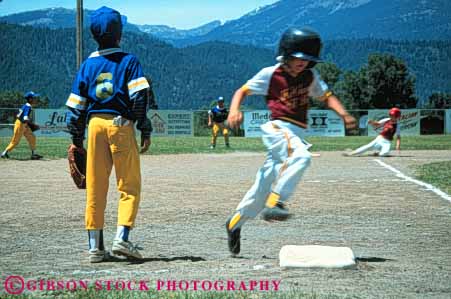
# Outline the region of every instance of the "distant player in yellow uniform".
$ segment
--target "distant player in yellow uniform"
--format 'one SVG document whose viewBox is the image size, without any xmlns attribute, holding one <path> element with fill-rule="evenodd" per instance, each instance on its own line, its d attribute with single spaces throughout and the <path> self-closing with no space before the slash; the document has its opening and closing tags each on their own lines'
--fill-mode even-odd
<svg viewBox="0 0 451 299">
<path fill-rule="evenodd" d="M 212 136 L 210 148 L 213 149 L 216 147 L 216 141 L 219 133 L 221 130 L 224 137 L 226 147 L 228 148 L 230 147 L 229 140 L 229 132 L 227 126 L 224 124 L 227 119 L 228 115 L 228 111 L 224 104 L 224 100 L 223 97 L 219 97 L 217 101 L 217 106 L 212 109 L 208 111 L 208 126 L 212 128 Z"/>
<path fill-rule="evenodd" d="M 150 145 L 151 124 L 146 115 L 149 101 L 149 85 L 138 60 L 134 55 L 123 52 L 119 47 L 123 27 L 126 21 L 116 10 L 103 6 L 92 13 L 90 30 L 99 47 L 98 51 L 94 52 L 83 63 L 78 72 L 69 97 L 66 103 L 68 107 L 67 124 L 72 136 L 73 146 L 82 148 L 86 125 L 90 124 L 88 128 L 86 186 L 87 197 L 86 204 L 86 227 L 89 239 L 89 262 L 103 262 L 106 257 L 103 239 L 104 215 L 106 206 L 110 174 L 114 165 L 120 199 L 118 206 L 117 232 L 112 247 L 112 253 L 141 260 L 142 255 L 129 240 L 129 233 L 135 222 L 140 200 L 141 182 L 139 151 L 134 132 L 134 122 L 141 133 L 141 152 L 147 151 Z"/>
<path fill-rule="evenodd" d="M 9 154 L 19 143 L 22 137 L 25 136 L 31 150 L 31 160 L 38 160 L 42 158 L 42 156 L 36 153 L 36 137 L 33 132 L 31 128 L 39 128 L 39 125 L 34 124 L 31 116 L 32 110 L 32 106 L 36 104 L 39 94 L 30 91 L 24 94 L 24 98 L 26 99 L 27 103 L 22 106 L 19 110 L 15 123 L 13 136 L 9 144 L 6 149 L 2 152 L 1 157 L 6 159 L 9 158 Z"/>
</svg>

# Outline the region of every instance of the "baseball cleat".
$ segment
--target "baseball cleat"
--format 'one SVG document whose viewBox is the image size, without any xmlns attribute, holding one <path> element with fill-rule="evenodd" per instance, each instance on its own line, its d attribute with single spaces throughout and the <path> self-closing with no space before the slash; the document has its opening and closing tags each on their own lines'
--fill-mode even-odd
<svg viewBox="0 0 451 299">
<path fill-rule="evenodd" d="M 5 152 L 5 153 L 1 155 L 1 158 L 5 159 L 9 159 L 9 157 L 8 153 Z"/>
<path fill-rule="evenodd" d="M 104 250 L 100 250 L 96 248 L 94 249 L 89 250 L 89 259 L 90 263 L 99 263 L 105 260 L 106 260 L 106 253 Z"/>
<path fill-rule="evenodd" d="M 132 244 L 131 242 L 116 238 L 113 242 L 112 250 L 113 254 L 123 256 L 134 259 L 142 259 L 143 257 L 139 251 L 137 251 L 143 249 L 138 246 Z"/>
<path fill-rule="evenodd" d="M 232 254 L 233 255 L 238 255 L 240 252 L 240 233 L 241 229 L 239 228 L 232 230 L 229 229 L 229 226 L 231 219 L 230 217 L 226 222 L 226 228 L 228 239 L 228 244 L 229 250 Z"/>
<path fill-rule="evenodd" d="M 273 207 L 272 208 L 266 207 L 262 212 L 262 219 L 266 221 L 284 221 L 291 217 L 291 214 L 289 214 L 288 210 L 282 203 L 278 203 Z"/>
<path fill-rule="evenodd" d="M 44 157 L 38 154 L 32 154 L 31 156 L 31 160 L 39 160 Z"/>
</svg>

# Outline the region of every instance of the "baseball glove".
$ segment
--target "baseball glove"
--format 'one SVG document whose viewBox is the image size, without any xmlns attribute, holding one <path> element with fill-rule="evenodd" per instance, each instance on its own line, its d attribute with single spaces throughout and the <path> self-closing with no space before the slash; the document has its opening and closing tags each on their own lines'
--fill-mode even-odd
<svg viewBox="0 0 451 299">
<path fill-rule="evenodd" d="M 36 131 L 40 129 L 40 126 L 34 123 L 30 123 L 32 122 L 28 123 L 28 126 L 32 132 Z"/>
<path fill-rule="evenodd" d="M 76 145 L 71 144 L 68 149 L 68 158 L 70 174 L 77 188 L 82 189 L 86 189 L 86 151 L 84 148 L 75 146 Z"/>
</svg>

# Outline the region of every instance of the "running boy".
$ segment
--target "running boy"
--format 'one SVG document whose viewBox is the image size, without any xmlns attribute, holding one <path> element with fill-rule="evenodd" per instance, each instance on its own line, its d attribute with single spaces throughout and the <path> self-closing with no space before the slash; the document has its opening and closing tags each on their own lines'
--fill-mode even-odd
<svg viewBox="0 0 451 299">
<path fill-rule="evenodd" d="M 262 139 L 268 151 L 266 160 L 257 173 L 255 182 L 239 204 L 235 212 L 226 222 L 226 229 L 228 236 L 228 244 L 230 252 L 235 255 L 240 252 L 240 235 L 241 227 L 249 218 L 255 218 L 263 209 L 263 219 L 268 220 L 285 220 L 290 216 L 285 205 L 311 160 L 311 154 L 308 150 L 308 144 L 303 139 L 304 131 L 307 127 L 307 117 L 309 97 L 314 97 L 323 101 L 343 119 L 347 128 L 353 128 L 356 124 L 355 119 L 347 113 L 337 98 L 330 91 L 313 66 L 320 61 L 319 55 L 322 46 L 320 36 L 315 32 L 307 28 L 297 29 L 293 28 L 285 31 L 281 37 L 277 60 L 281 63 L 263 69 L 236 91 L 232 100 L 228 121 L 230 128 L 237 128 L 243 122 L 243 116 L 239 109 L 245 97 L 252 94 L 262 95 L 266 96 L 266 102 L 273 119 L 261 126 L 263 133 Z"/>
</svg>

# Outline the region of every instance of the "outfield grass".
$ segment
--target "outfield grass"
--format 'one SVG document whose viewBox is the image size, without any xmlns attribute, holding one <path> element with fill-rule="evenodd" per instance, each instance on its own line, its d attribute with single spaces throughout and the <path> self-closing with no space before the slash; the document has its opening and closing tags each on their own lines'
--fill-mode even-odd
<svg viewBox="0 0 451 299">
<path fill-rule="evenodd" d="M 264 152 L 265 150 L 260 138 L 231 137 L 231 149 L 224 148 L 223 139 L 219 138 L 217 147 L 214 151 L 209 149 L 210 137 L 153 137 L 152 144 L 149 154 L 155 155 L 166 154 L 199 153 L 223 153 L 237 151 L 241 151 Z M 371 141 L 374 137 L 360 136 L 351 136 L 347 137 L 310 137 L 306 139 L 313 144 L 312 151 L 344 151 L 348 149 L 354 149 Z M 451 149 L 451 135 L 431 135 L 429 136 L 411 136 L 403 137 L 401 147 L 404 150 L 440 150 Z M 37 148 L 39 153 L 50 159 L 61 158 L 65 158 L 67 148 L 70 142 L 69 138 L 50 138 L 43 137 L 39 138 Z M 9 155 L 14 159 L 25 160 L 30 158 L 30 152 L 27 143 L 23 137 L 18 147 Z M 11 139 L 6 137 L 0 137 L 0 150 L 4 150 Z"/>
<path fill-rule="evenodd" d="M 448 194 L 451 194 L 451 161 L 446 161 L 442 162 L 439 162 L 422 165 L 416 168 L 415 172 L 415 176 L 419 179 L 426 182 L 431 184 L 436 187 L 437 187 Z"/>
</svg>

